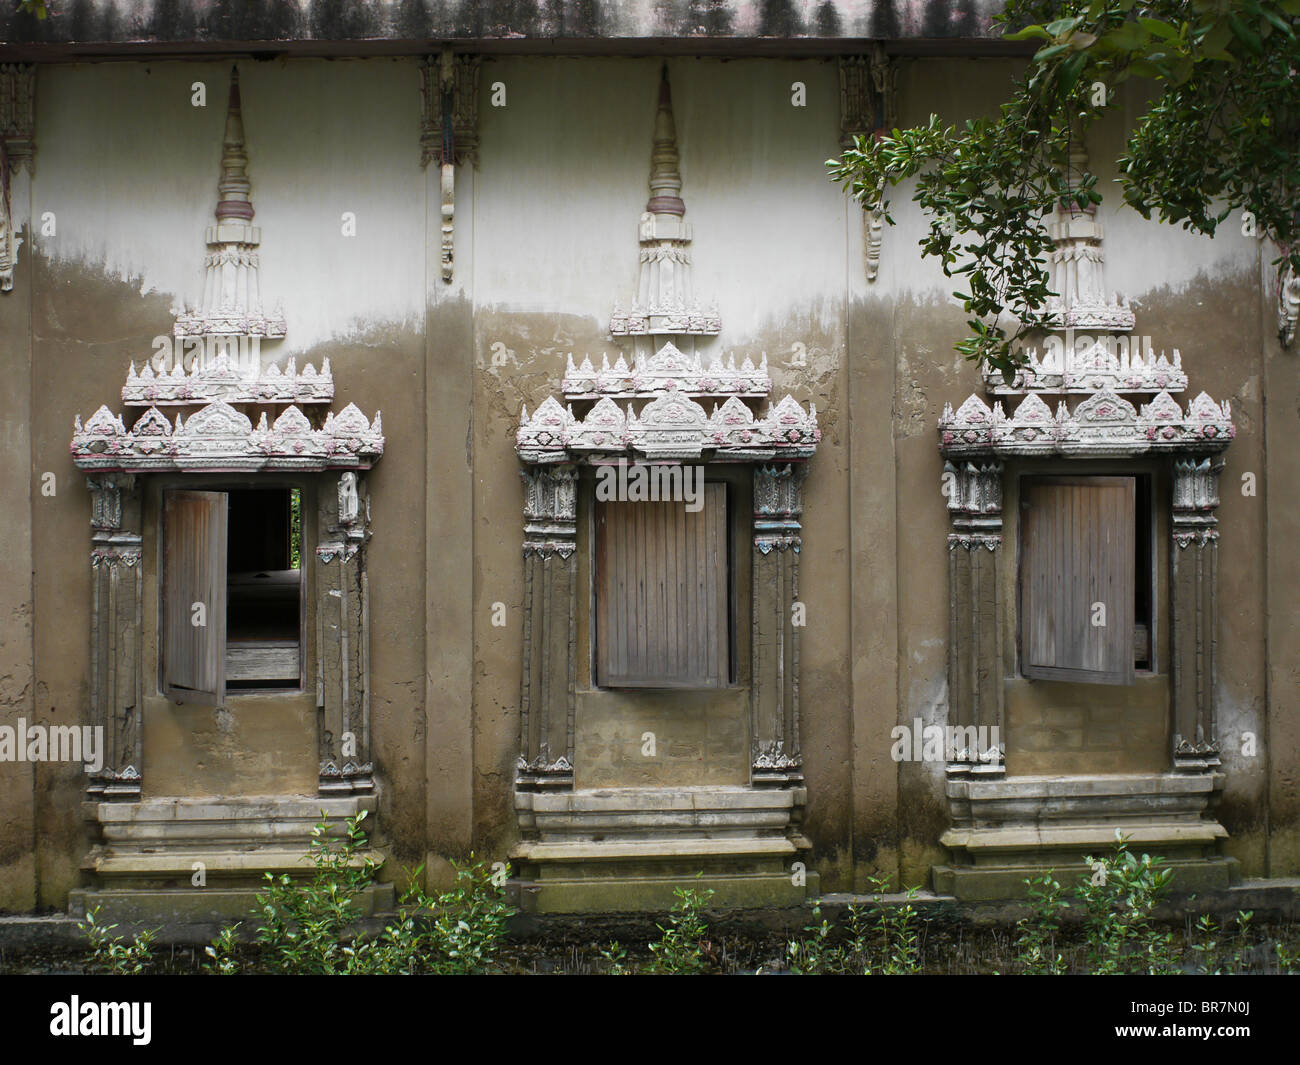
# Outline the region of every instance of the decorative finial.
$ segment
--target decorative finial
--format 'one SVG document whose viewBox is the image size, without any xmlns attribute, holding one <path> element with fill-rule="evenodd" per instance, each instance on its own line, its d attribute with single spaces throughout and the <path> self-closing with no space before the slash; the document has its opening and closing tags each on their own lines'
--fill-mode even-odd
<svg viewBox="0 0 1300 1065">
<path fill-rule="evenodd" d="M 680 197 L 681 179 L 668 73 L 666 63 L 662 70 L 654 135 L 651 174 L 649 184 L 652 193 L 645 209 L 651 213 L 684 216 L 686 207 Z"/>
<path fill-rule="evenodd" d="M 232 67 L 219 185 L 219 201 L 215 212 L 219 222 L 229 219 L 251 220 L 255 216 L 249 193 L 251 185 L 246 172 L 248 160 L 244 142 L 238 72 L 237 67 Z"/>
</svg>

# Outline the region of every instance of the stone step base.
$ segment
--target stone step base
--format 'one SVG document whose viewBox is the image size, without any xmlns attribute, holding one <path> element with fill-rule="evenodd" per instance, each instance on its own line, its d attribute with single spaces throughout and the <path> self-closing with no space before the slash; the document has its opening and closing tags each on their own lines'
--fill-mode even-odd
<svg viewBox="0 0 1300 1065">
<path fill-rule="evenodd" d="M 711 889 L 715 892 L 705 907 L 712 910 L 800 907 L 819 894 L 820 884 L 817 872 L 808 870 L 804 886 L 795 886 L 792 874 L 787 869 L 747 872 L 709 871 L 700 876 L 682 869 L 655 874 L 627 869 L 590 876 L 582 866 L 574 866 L 540 879 L 520 878 L 510 883 L 515 906 L 524 914 L 593 914 L 668 912 L 676 901 L 675 889 L 685 888 L 701 892 Z"/>
<path fill-rule="evenodd" d="M 257 922 L 253 914 L 257 889 L 250 888 L 134 889 L 114 887 L 73 889 L 69 898 L 69 916 L 80 920 L 90 908 L 99 907 L 98 922 L 103 923 L 134 924 L 149 927 L 210 927 L 242 921 L 246 929 Z M 372 884 L 357 897 L 363 919 L 394 910 L 395 894 L 393 884 Z"/>
<path fill-rule="evenodd" d="M 1028 889 L 1025 880 L 1050 870 L 1068 896 L 1081 879 L 1093 870 L 1081 860 L 1076 858 L 1068 861 L 1024 860 L 1013 864 L 943 865 L 932 867 L 932 886 L 936 894 L 954 897 L 960 902 L 989 902 L 1027 899 Z M 1162 867 L 1174 870 L 1169 891 L 1173 896 L 1224 890 L 1241 881 L 1239 862 L 1234 858 L 1219 856 L 1203 857 L 1168 857 Z M 1098 848 L 1097 857 L 1103 857 L 1110 853 L 1109 849 Z"/>
<path fill-rule="evenodd" d="M 326 815 L 331 822 L 331 839 L 343 837 L 345 819 L 364 809 L 374 811 L 375 796 L 349 797 L 260 796 L 235 799 L 151 798 L 133 802 L 101 802 L 84 804 L 84 813 L 96 840 L 81 866 L 101 886 L 137 890 L 197 892 L 208 890 L 258 888 L 267 873 L 309 877 L 314 869 L 309 856 L 312 828 Z M 200 864 L 207 884 L 202 889 L 192 885 Z M 360 867 L 368 854 L 378 859 L 372 850 L 355 854 L 352 865 Z M 375 830 L 373 815 L 362 824 L 368 834 Z"/>
</svg>

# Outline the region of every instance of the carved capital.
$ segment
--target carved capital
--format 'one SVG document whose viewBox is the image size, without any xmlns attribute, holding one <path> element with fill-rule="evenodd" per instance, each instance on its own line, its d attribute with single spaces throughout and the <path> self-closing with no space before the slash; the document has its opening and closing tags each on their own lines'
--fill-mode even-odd
<svg viewBox="0 0 1300 1065">
<path fill-rule="evenodd" d="M 30 64 L 0 64 L 0 138 L 3 142 L 9 169 L 5 175 L 6 180 L 20 168 L 34 174 L 34 122 L 35 66 Z"/>
<path fill-rule="evenodd" d="M 535 554 L 539 556 L 568 558 L 575 551 L 577 467 L 570 464 L 528 467 L 520 471 L 526 487 L 524 511 L 525 525 L 524 555 Z"/>
<path fill-rule="evenodd" d="M 1218 480 L 1225 463 L 1221 458 L 1192 456 L 1184 459 L 1176 459 L 1173 464 L 1172 511 L 1171 538 L 1180 551 L 1192 545 L 1204 546 L 1218 540 L 1216 509 L 1219 503 Z"/>
<path fill-rule="evenodd" d="M 896 95 L 897 66 L 886 55 L 882 46 L 877 43 L 869 55 L 843 56 L 839 60 L 841 145 L 847 148 L 852 145 L 854 136 L 865 136 L 891 128 L 896 119 L 897 100 Z"/>
<path fill-rule="evenodd" d="M 1300 317 L 1300 278 L 1288 260 L 1279 267 L 1277 312 L 1279 339 L 1284 347 L 1289 347 L 1293 342 Z"/>
<path fill-rule="evenodd" d="M 754 466 L 753 513 L 754 548 L 764 556 L 773 550 L 798 552 L 801 548 L 802 485 L 807 475 L 807 466 L 801 462 Z"/>
<path fill-rule="evenodd" d="M 947 538 L 950 552 L 960 547 L 972 552 L 984 549 L 994 553 L 1002 545 L 1002 462 L 970 463 L 945 462 L 943 486 L 953 530 Z"/>
<path fill-rule="evenodd" d="M 340 766 L 332 760 L 324 760 L 320 763 L 318 789 L 320 794 L 361 794 L 373 792 L 374 787 L 374 768 L 372 762 L 358 763 L 349 761 Z"/>
<path fill-rule="evenodd" d="M 958 516 L 983 517 L 994 517 L 1002 515 L 1002 489 L 1001 478 L 1004 468 L 1001 462 L 978 464 L 970 462 L 958 464 L 944 462 L 944 491 L 947 498 L 947 508 L 955 521 Z"/>
<path fill-rule="evenodd" d="M 1189 740 L 1180 735 L 1176 734 L 1174 738 L 1174 767 L 1179 772 L 1201 772 L 1210 771 L 1220 766 L 1221 747 L 1217 738 Z"/>
<path fill-rule="evenodd" d="M 0 64 L 0 291 L 12 291 L 13 273 L 21 240 L 16 231 L 11 208 L 10 182 L 14 174 L 25 168 L 29 174 L 34 173 L 34 116 L 35 66 L 21 64 Z"/>
<path fill-rule="evenodd" d="M 456 56 L 448 49 L 439 55 L 427 57 L 420 69 L 422 100 L 421 133 L 421 166 L 426 167 L 432 162 L 476 165 L 478 160 L 478 88 L 481 60 L 479 56 Z"/>
<path fill-rule="evenodd" d="M 123 515 L 123 494 L 133 492 L 136 481 L 135 474 L 107 473 L 87 478 L 87 486 L 92 494 L 91 527 L 98 533 L 113 533 L 121 530 Z"/>
</svg>

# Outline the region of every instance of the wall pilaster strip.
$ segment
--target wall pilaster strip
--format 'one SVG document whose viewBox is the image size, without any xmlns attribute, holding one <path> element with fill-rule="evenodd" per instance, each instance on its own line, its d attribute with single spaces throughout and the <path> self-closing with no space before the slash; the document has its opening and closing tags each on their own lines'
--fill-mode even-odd
<svg viewBox="0 0 1300 1065">
<path fill-rule="evenodd" d="M 520 472 L 525 484 L 523 557 L 525 568 L 524 635 L 525 642 L 521 688 L 520 750 L 516 765 L 516 787 L 521 790 L 572 788 L 574 780 L 574 740 L 576 701 L 576 510 L 577 468 L 570 463 L 528 466 Z M 552 750 L 558 741 L 563 743 L 563 751 Z"/>
<path fill-rule="evenodd" d="M 1002 543 L 1002 463 L 945 463 L 945 489 L 952 528 L 948 538 L 950 590 L 949 683 L 948 724 L 966 730 L 974 727 L 975 744 L 966 742 L 971 734 L 963 730 L 961 743 L 946 751 L 948 774 L 1000 775 L 1004 773 L 1003 694 L 998 589 L 998 564 Z"/>
<path fill-rule="evenodd" d="M 808 468 L 800 462 L 755 466 L 753 547 L 752 676 L 753 720 L 751 781 L 756 785 L 783 786 L 803 782 L 797 682 L 797 630 L 792 623 L 792 610 L 797 587 L 797 560 L 801 545 L 802 484 Z"/>
<path fill-rule="evenodd" d="M 337 493 L 320 501 L 316 591 L 317 646 L 320 657 L 318 688 L 321 756 L 319 791 L 324 795 L 372 792 L 374 784 L 369 713 L 369 603 L 365 545 L 370 536 L 369 499 L 356 473 L 349 470 L 340 476 Z"/>
<path fill-rule="evenodd" d="M 142 680 L 141 642 L 142 602 L 140 503 L 136 476 L 113 473 L 87 478 L 92 497 L 92 585 L 90 727 L 102 729 L 104 759 L 102 769 L 88 778 L 87 795 L 99 799 L 135 799 L 140 795 L 140 723 Z"/>
<path fill-rule="evenodd" d="M 1214 690 L 1217 677 L 1217 531 L 1218 479 L 1224 464 L 1221 457 L 1194 455 L 1174 460 L 1171 535 L 1171 591 L 1174 722 L 1173 767 L 1180 772 L 1210 772 L 1221 764 Z"/>
</svg>

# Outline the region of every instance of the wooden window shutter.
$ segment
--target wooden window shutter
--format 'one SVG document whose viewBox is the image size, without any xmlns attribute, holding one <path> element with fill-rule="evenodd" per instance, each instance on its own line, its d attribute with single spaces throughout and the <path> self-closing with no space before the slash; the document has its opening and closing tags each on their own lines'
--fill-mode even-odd
<svg viewBox="0 0 1300 1065">
<path fill-rule="evenodd" d="M 225 699 L 225 673 L 228 498 L 224 492 L 168 491 L 163 496 L 162 548 L 162 678 L 164 694 L 180 702 L 220 705 Z M 196 624 L 196 604 L 202 604 L 202 625 Z"/>
<path fill-rule="evenodd" d="M 727 685 L 730 673 L 729 570 L 726 484 L 705 483 L 701 510 L 690 513 L 682 502 L 602 502 L 595 504 L 597 683 L 605 687 L 714 688 Z"/>
<path fill-rule="evenodd" d="M 1120 685 L 1134 683 L 1135 480 L 1131 477 L 1028 478 L 1022 482 L 1021 513 L 1020 633 L 1023 674 L 1033 678 Z"/>
</svg>

